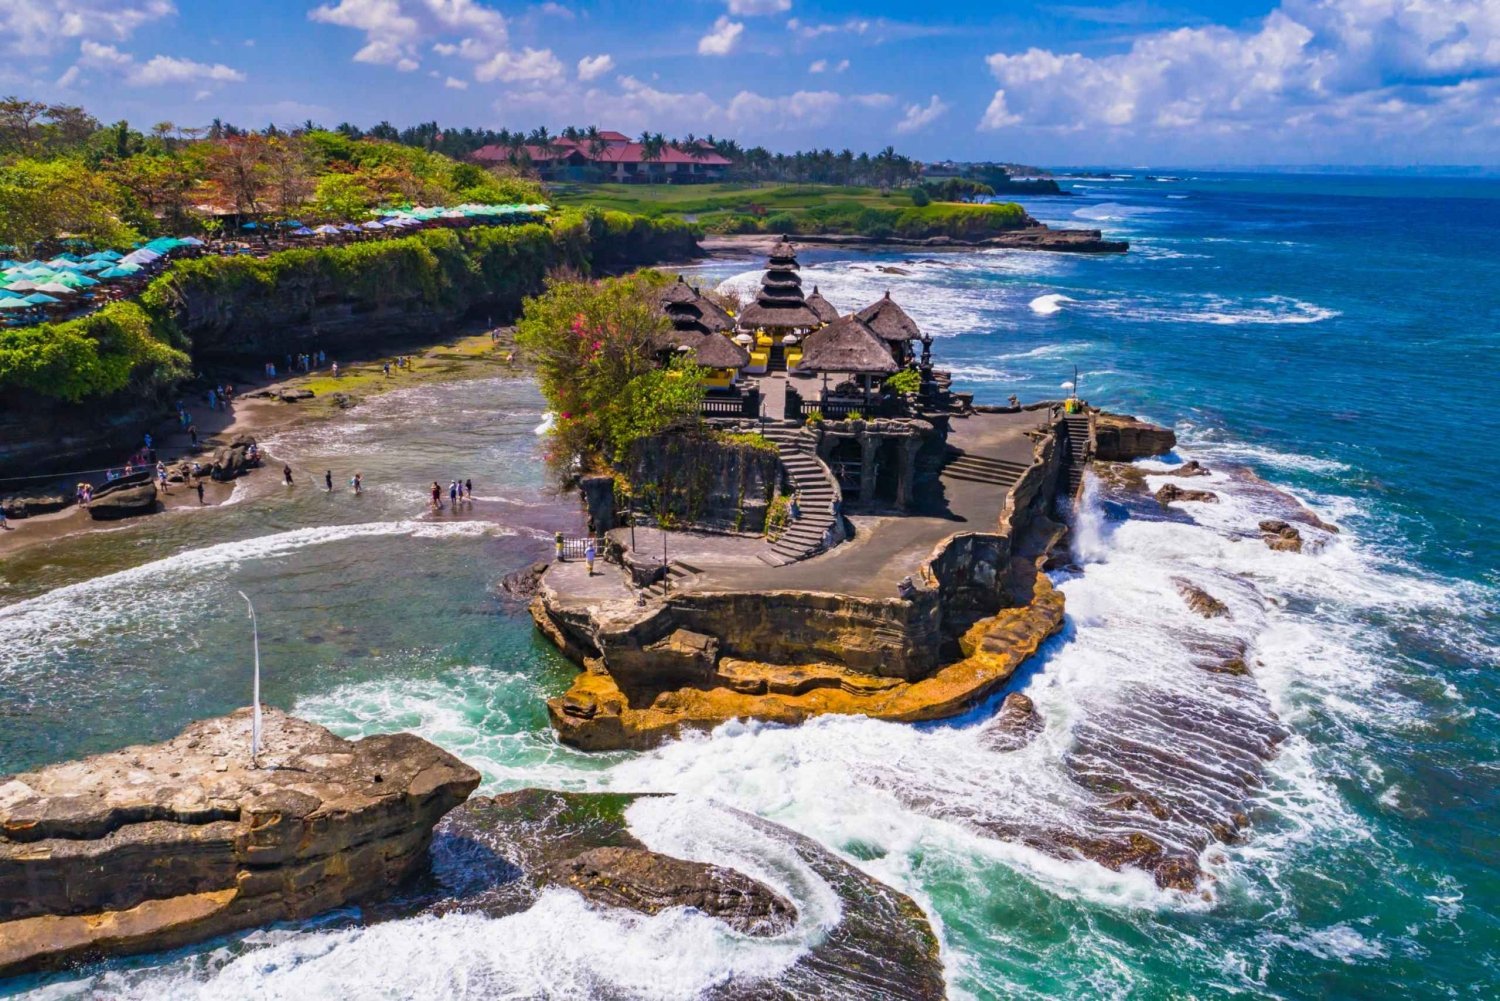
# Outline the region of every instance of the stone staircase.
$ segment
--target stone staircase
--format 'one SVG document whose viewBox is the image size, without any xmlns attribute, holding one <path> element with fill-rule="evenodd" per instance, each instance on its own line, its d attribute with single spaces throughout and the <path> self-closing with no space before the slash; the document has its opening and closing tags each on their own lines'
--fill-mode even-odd
<svg viewBox="0 0 1500 1001">
<path fill-rule="evenodd" d="M 1066 452 L 1067 497 L 1076 498 L 1082 485 L 1089 454 L 1090 437 L 1089 420 L 1087 414 L 1077 414 L 1064 417 L 1064 445 Z"/>
<path fill-rule="evenodd" d="M 666 573 L 662 579 L 644 588 L 643 592 L 648 599 L 664 597 L 672 590 L 676 590 L 681 582 L 690 577 L 703 572 L 698 568 L 677 560 L 673 560 L 668 564 Z"/>
<path fill-rule="evenodd" d="M 1008 489 L 1029 468 L 1028 464 L 970 453 L 951 446 L 947 449 L 941 475 L 946 478 L 994 485 L 1003 489 Z"/>
<path fill-rule="evenodd" d="M 836 519 L 831 508 L 838 495 L 826 468 L 810 451 L 811 440 L 798 429 L 773 427 L 764 430 L 763 434 L 776 445 L 794 491 L 798 494 L 801 517 L 791 523 L 779 538 L 770 544 L 770 553 L 761 555 L 762 560 L 772 565 L 783 565 L 805 559 L 823 550 L 825 535 Z"/>
</svg>

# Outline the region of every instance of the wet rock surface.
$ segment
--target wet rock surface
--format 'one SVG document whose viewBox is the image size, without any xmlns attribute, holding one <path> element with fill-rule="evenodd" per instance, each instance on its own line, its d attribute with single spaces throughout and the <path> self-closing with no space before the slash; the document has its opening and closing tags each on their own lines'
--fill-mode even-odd
<svg viewBox="0 0 1500 1001">
<path fill-rule="evenodd" d="M 1158 503 L 1164 507 L 1177 502 L 1194 502 L 1217 503 L 1219 499 L 1215 493 L 1206 490 L 1188 489 L 1183 488 L 1173 483 L 1168 483 L 1159 488 L 1154 495 Z"/>
<path fill-rule="evenodd" d="M 479 774 L 442 750 L 411 734 L 388 734 L 347 742 L 316 725 L 267 708 L 259 769 L 248 761 L 251 713 L 246 710 L 192 724 L 175 738 L 0 778 L 0 976 L 104 956 L 171 948 L 259 924 L 308 917 L 338 906 L 382 896 L 424 860 L 433 824 L 477 787 Z"/>
<path fill-rule="evenodd" d="M 1181 465 L 1156 475 L 1179 477 L 1190 477 L 1210 475 L 1212 471 L 1204 466 L 1197 460 L 1191 460 Z"/>
<path fill-rule="evenodd" d="M 102 489 L 95 494 L 88 507 L 90 517 L 96 520 L 116 520 L 155 512 L 158 508 L 157 487 L 149 481 L 127 484 L 114 489 Z"/>
<path fill-rule="evenodd" d="M 1183 578 L 1174 578 L 1173 583 L 1189 608 L 1206 619 L 1226 616 L 1230 613 L 1227 605 L 1190 581 Z"/>
<path fill-rule="evenodd" d="M 503 578 L 499 586 L 500 595 L 504 598 L 518 602 L 530 602 L 536 595 L 540 587 L 541 580 L 549 565 L 544 562 L 538 562 L 508 574 Z"/>
<path fill-rule="evenodd" d="M 7 518 L 19 519 L 51 513 L 61 510 L 73 503 L 72 498 L 51 492 L 37 491 L 16 493 L 0 498 L 0 506 Z"/>
<path fill-rule="evenodd" d="M 1012 692 L 1005 697 L 999 712 L 983 729 L 982 741 L 985 746 L 994 751 L 1014 751 L 1031 742 L 1044 728 L 1044 723 L 1030 698 L 1020 692 Z"/>
<path fill-rule="evenodd" d="M 377 916 L 476 911 L 498 916 L 525 911 L 548 886 L 571 886 L 602 906 L 621 906 L 646 914 L 666 906 L 695 906 L 722 919 L 746 935 L 784 935 L 800 919 L 790 901 L 763 884 L 732 870 L 651 852 L 626 828 L 625 811 L 642 796 L 613 793 L 573 793 L 526 789 L 489 798 L 477 798 L 450 813 L 438 827 L 432 848 L 432 868 L 401 897 L 381 906 Z M 873 880 L 811 839 L 751 815 L 725 808 L 724 812 L 759 836 L 783 843 L 840 899 L 839 923 L 822 931 L 813 946 L 775 979 L 730 982 L 710 988 L 702 997 L 716 1001 L 792 1001 L 796 999 L 936 999 L 946 996 L 938 941 L 921 909 L 909 898 Z M 773 924 L 762 925 L 761 910 Z"/>
<path fill-rule="evenodd" d="M 1278 519 L 1268 519 L 1260 522 L 1258 527 L 1265 545 L 1274 551 L 1302 553 L 1304 545 L 1304 541 L 1299 530 L 1286 522 Z"/>
<path fill-rule="evenodd" d="M 661 855 L 647 850 L 624 847 L 600 847 L 548 867 L 538 874 L 542 880 L 570 887 L 588 899 L 605 906 L 622 907 L 651 915 L 673 907 L 690 907 L 720 919 L 740 933 L 757 936 L 774 936 L 788 931 L 796 922 L 797 910 L 787 899 L 768 887 L 732 869 Z"/>
</svg>

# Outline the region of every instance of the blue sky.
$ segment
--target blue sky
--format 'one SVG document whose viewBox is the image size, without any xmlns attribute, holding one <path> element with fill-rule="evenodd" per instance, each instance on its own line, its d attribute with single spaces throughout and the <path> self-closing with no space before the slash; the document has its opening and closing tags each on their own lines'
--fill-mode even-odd
<svg viewBox="0 0 1500 1001">
<path fill-rule="evenodd" d="M 102 119 L 198 125 L 217 116 L 243 125 L 393 121 L 522 128 L 591 123 L 628 132 L 710 133 L 786 150 L 814 145 L 874 150 L 888 143 L 922 158 L 1004 159 L 1047 164 L 1500 164 L 1500 0 L 1160 0 L 917 4 L 870 0 L 709 0 L 523 3 L 471 0 L 0 0 L 0 92 L 85 105 Z"/>
</svg>

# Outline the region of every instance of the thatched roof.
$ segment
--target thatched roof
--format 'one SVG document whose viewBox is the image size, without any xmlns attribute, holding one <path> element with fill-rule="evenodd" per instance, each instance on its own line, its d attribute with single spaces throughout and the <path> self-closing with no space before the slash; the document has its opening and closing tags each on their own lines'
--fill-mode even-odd
<svg viewBox="0 0 1500 1001">
<path fill-rule="evenodd" d="M 879 337 L 887 341 L 905 341 L 918 340 L 922 337 L 920 329 L 904 310 L 892 299 L 888 290 L 884 297 L 856 314 Z"/>
<path fill-rule="evenodd" d="M 830 323 L 837 319 L 839 315 L 837 310 L 819 291 L 816 284 L 811 294 L 806 297 L 805 303 L 824 323 Z"/>
<path fill-rule="evenodd" d="M 694 362 L 702 367 L 734 369 L 741 368 L 749 363 L 749 354 L 722 334 L 705 332 L 701 327 L 692 328 L 682 327 L 663 332 L 653 336 L 651 342 L 653 350 L 660 352 L 676 352 L 679 347 L 690 347 Z"/>
<path fill-rule="evenodd" d="M 796 256 L 795 247 L 784 237 L 773 246 L 769 254 L 769 259 L 774 265 L 779 262 L 787 263 L 794 267 L 796 266 Z"/>
<path fill-rule="evenodd" d="M 803 355 L 798 368 L 811 371 L 885 375 L 896 372 L 899 368 L 886 345 L 857 316 L 849 315 L 838 319 L 808 336 L 803 343 Z"/>
<path fill-rule="evenodd" d="M 698 291 L 689 285 L 680 274 L 676 281 L 664 289 L 659 300 L 665 306 L 692 304 L 701 297 Z"/>
<path fill-rule="evenodd" d="M 748 353 L 742 348 L 721 334 L 705 334 L 693 343 L 695 363 L 704 367 L 726 369 L 738 369 L 748 364 L 750 360 Z"/>
<path fill-rule="evenodd" d="M 724 309 L 711 299 L 704 297 L 697 300 L 701 313 L 701 322 L 710 330 L 716 332 L 723 332 L 733 330 L 735 326 L 735 321 Z"/>
<path fill-rule="evenodd" d="M 780 300 L 764 299 L 750 304 L 742 310 L 739 318 L 742 328 L 766 327 L 775 328 L 808 328 L 818 326 L 821 321 L 813 311 L 801 300 Z"/>
</svg>

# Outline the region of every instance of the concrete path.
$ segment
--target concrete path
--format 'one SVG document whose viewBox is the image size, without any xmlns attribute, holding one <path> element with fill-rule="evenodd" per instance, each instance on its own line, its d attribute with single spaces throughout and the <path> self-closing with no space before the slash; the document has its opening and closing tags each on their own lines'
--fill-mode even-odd
<svg viewBox="0 0 1500 1001">
<path fill-rule="evenodd" d="M 877 597 L 896 597 L 898 584 L 905 576 L 915 576 L 938 544 L 956 532 L 994 532 L 1005 501 L 1005 488 L 943 475 L 940 496 L 928 498 L 926 513 L 898 516 L 851 516 L 855 537 L 824 554 L 787 566 L 771 567 L 756 559 L 754 554 L 763 551 L 763 542 L 695 533 L 668 532 L 667 556 L 704 571 L 679 583 L 677 591 L 803 590 Z M 1034 441 L 1025 433 L 1040 426 L 1044 413 L 1015 414 L 980 414 L 953 420 L 948 444 L 969 454 L 1030 464 Z M 661 556 L 660 532 L 636 528 L 637 551 L 646 556 Z M 610 567 L 609 572 L 624 577 L 618 568 Z"/>
</svg>

